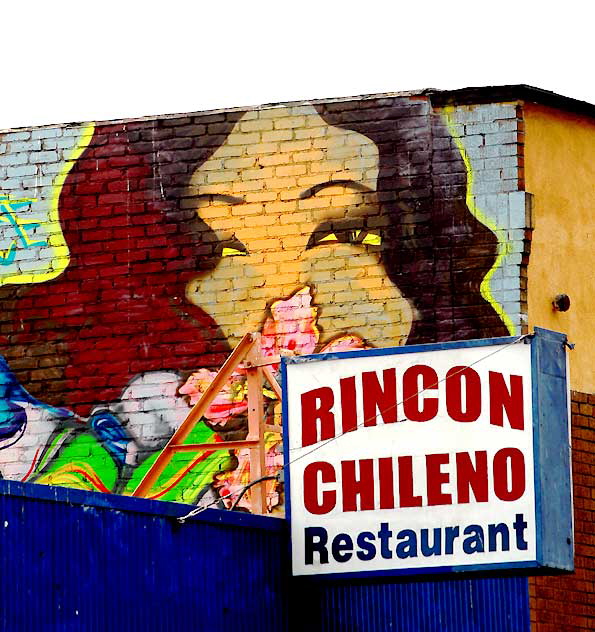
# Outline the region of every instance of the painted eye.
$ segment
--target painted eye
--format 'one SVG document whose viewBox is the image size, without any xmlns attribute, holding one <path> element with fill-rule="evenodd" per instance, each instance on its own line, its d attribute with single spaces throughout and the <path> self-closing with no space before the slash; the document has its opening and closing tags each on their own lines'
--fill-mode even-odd
<svg viewBox="0 0 595 632">
<path fill-rule="evenodd" d="M 247 249 L 243 243 L 233 236 L 231 239 L 226 240 L 219 243 L 217 250 L 220 257 L 225 257 L 246 256 L 248 253 Z"/>
<path fill-rule="evenodd" d="M 367 233 L 360 242 L 363 244 L 375 246 L 380 246 L 382 243 L 382 238 L 379 234 L 371 233 Z"/>
<path fill-rule="evenodd" d="M 380 246 L 382 243 L 382 239 L 380 234 L 376 232 L 371 232 L 364 229 L 358 229 L 354 230 L 348 231 L 349 235 L 349 243 L 363 244 L 367 245 L 376 246 Z"/>
<path fill-rule="evenodd" d="M 245 250 L 241 250 L 233 247 L 223 247 L 221 251 L 221 257 L 244 256 L 248 254 Z"/>
<path fill-rule="evenodd" d="M 382 237 L 378 232 L 370 231 L 358 228 L 352 229 L 346 229 L 324 230 L 322 227 L 313 233 L 309 241 L 308 248 L 312 248 L 319 245 L 323 245 L 337 243 L 362 244 L 368 246 L 375 246 L 377 247 L 382 245 Z"/>
</svg>

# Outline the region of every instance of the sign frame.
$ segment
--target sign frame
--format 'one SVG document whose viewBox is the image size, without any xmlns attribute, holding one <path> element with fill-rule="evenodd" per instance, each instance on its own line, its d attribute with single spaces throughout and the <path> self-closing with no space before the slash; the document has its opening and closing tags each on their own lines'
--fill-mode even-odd
<svg viewBox="0 0 595 632">
<path fill-rule="evenodd" d="M 521 336 L 479 339 L 385 348 L 379 348 L 302 356 L 282 357 L 281 372 L 283 395 L 283 438 L 286 461 L 285 476 L 285 496 L 286 518 L 291 525 L 292 515 L 291 492 L 291 464 L 289 444 L 289 386 L 287 376 L 288 366 L 293 364 L 363 357 L 369 357 L 503 345 L 530 344 L 532 414 L 533 418 L 533 443 L 536 545 L 534 559 L 520 562 L 513 561 L 381 570 L 347 570 L 343 572 L 325 572 L 299 575 L 314 578 L 325 579 L 465 573 L 509 570 L 513 571 L 526 570 L 531 575 L 574 570 L 574 547 L 570 428 L 570 396 L 568 376 L 567 338 L 564 334 L 536 327 L 534 333 Z M 292 573 L 295 574 L 292 549 Z"/>
</svg>

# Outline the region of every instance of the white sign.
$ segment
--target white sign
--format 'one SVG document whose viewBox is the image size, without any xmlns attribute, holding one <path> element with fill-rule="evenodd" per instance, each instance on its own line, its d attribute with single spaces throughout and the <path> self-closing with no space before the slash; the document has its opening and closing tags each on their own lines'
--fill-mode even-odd
<svg viewBox="0 0 595 632">
<path fill-rule="evenodd" d="M 378 350 L 285 360 L 284 366 L 286 457 L 289 464 L 289 497 L 294 574 L 413 572 L 422 569 L 460 569 L 497 564 L 512 567 L 536 560 L 537 543 L 532 400 L 531 345 L 521 344 L 466 346 L 434 351 Z"/>
</svg>

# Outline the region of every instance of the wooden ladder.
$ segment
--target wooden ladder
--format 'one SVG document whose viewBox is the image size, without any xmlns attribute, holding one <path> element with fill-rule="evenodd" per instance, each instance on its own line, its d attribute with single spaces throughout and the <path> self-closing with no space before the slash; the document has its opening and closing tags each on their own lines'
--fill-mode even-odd
<svg viewBox="0 0 595 632">
<path fill-rule="evenodd" d="M 179 452 L 191 452 L 198 453 L 189 469 L 195 466 L 200 460 L 204 451 L 248 448 L 250 453 L 250 476 L 253 481 L 265 476 L 265 432 L 283 432 L 280 425 L 265 423 L 263 393 L 263 385 L 266 378 L 280 402 L 282 398 L 281 388 L 274 375 L 270 365 L 280 362 L 279 356 L 263 358 L 261 351 L 261 339 L 259 333 L 248 333 L 242 339 L 227 359 L 199 400 L 162 450 L 155 462 L 146 473 L 132 494 L 136 497 L 146 497 L 175 454 Z M 183 444 L 195 426 L 202 418 L 215 397 L 225 386 L 235 370 L 243 360 L 247 375 L 248 433 L 245 440 L 195 444 Z M 267 513 L 266 496 L 266 489 L 264 481 L 254 486 L 251 496 L 252 512 L 258 514 Z"/>
</svg>

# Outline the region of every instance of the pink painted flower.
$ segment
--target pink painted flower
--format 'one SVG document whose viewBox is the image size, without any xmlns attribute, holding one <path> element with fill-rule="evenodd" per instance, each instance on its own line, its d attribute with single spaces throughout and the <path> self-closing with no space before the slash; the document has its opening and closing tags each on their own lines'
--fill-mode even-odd
<svg viewBox="0 0 595 632">
<path fill-rule="evenodd" d="M 262 352 L 265 357 L 277 355 L 304 355 L 313 353 L 318 343 L 320 334 L 316 324 L 318 308 L 311 306 L 312 297 L 310 288 L 306 286 L 296 292 L 286 300 L 279 300 L 273 303 L 270 308 L 271 316 L 267 318 L 264 324 L 261 338 Z"/>
<path fill-rule="evenodd" d="M 318 309 L 311 305 L 312 299 L 311 288 L 305 286 L 293 294 L 289 299 L 275 301 L 270 308 L 271 315 L 266 320 L 263 327 L 261 341 L 263 356 L 268 357 L 278 355 L 284 356 L 293 355 L 304 355 L 316 352 L 320 337 L 320 332 L 317 326 L 317 319 Z M 346 351 L 367 348 L 363 340 L 354 334 L 344 334 L 328 342 L 320 349 L 320 353 Z"/>
<path fill-rule="evenodd" d="M 318 309 L 312 305 L 312 290 L 306 286 L 292 294 L 288 299 L 275 301 L 270 308 L 270 315 L 266 318 L 261 335 L 261 349 L 264 357 L 311 354 L 319 347 L 320 332 L 317 326 Z M 213 423 L 223 426 L 233 417 L 246 413 L 248 406 L 245 370 L 239 367 L 208 408 L 204 416 Z M 249 450 L 240 450 L 235 453 L 239 462 L 238 467 L 232 471 L 217 475 L 214 483 L 222 496 L 229 492 L 238 492 L 250 481 Z M 193 373 L 179 390 L 180 394 L 189 396 L 191 405 L 195 404 L 213 381 L 217 373 L 204 368 Z M 362 339 L 353 334 L 343 334 L 323 345 L 319 352 L 338 352 L 366 348 Z M 279 436 L 276 442 L 269 442 L 266 456 L 268 473 L 273 474 L 284 464 Z M 280 502 L 274 481 L 267 483 L 267 500 L 270 508 L 278 506 Z M 249 493 L 239 504 L 249 509 L 251 503 Z M 265 388 L 264 393 L 268 399 L 276 399 L 274 393 Z M 274 408 L 270 408 L 267 414 L 272 416 Z M 279 365 L 273 365 L 275 371 Z"/>
<path fill-rule="evenodd" d="M 247 399 L 247 388 L 245 378 L 242 374 L 235 372 L 227 383 L 216 396 L 204 415 L 208 419 L 213 423 L 224 424 L 231 418 L 246 412 L 248 406 Z M 180 394 L 189 395 L 191 405 L 195 405 L 218 373 L 205 369 L 200 369 L 191 375 L 183 386 L 179 390 Z"/>
<path fill-rule="evenodd" d="M 310 287 L 303 287 L 286 300 L 279 300 L 271 305 L 269 317 L 265 320 L 261 338 L 261 347 L 263 356 L 268 357 L 279 355 L 302 355 L 312 353 L 318 348 L 320 334 L 317 324 L 317 308 L 311 305 L 312 297 Z M 250 452 L 247 448 L 233 451 L 238 461 L 237 468 L 215 475 L 213 483 L 229 510 L 239 497 L 237 507 L 252 511 L 253 489 L 249 489 L 240 498 L 241 490 L 251 482 L 250 463 Z M 266 475 L 273 476 L 283 467 L 283 455 L 280 435 L 270 434 L 267 436 L 265 460 Z M 366 348 L 364 341 L 356 335 L 343 334 L 328 342 L 319 350 L 323 353 L 347 351 Z M 276 480 L 265 481 L 267 511 L 282 511 L 282 501 Z"/>
<path fill-rule="evenodd" d="M 322 347 L 320 353 L 340 352 L 344 351 L 359 350 L 368 348 L 362 339 L 355 335 L 347 334 L 334 339 Z"/>
</svg>

